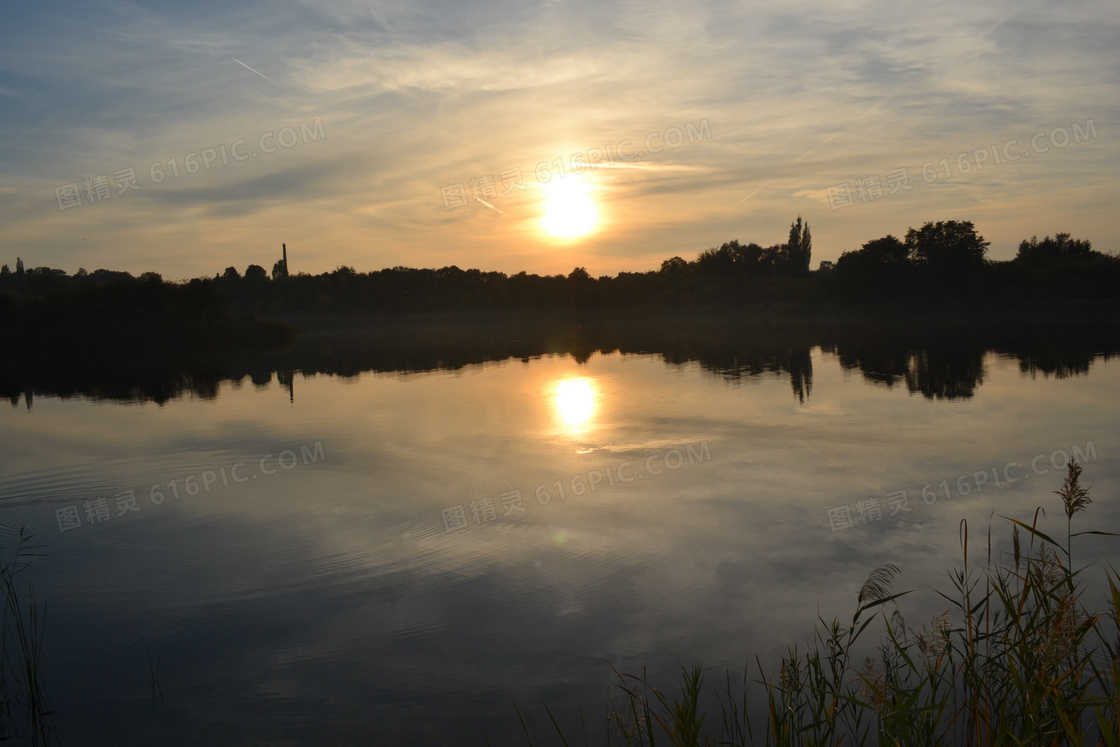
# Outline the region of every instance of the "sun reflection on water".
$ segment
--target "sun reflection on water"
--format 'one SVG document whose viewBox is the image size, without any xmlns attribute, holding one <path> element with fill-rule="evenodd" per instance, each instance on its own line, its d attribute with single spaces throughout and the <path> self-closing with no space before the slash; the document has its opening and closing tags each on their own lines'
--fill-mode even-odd
<svg viewBox="0 0 1120 747">
<path fill-rule="evenodd" d="M 596 393 L 595 388 L 591 380 L 587 378 L 578 378 L 560 381 L 556 384 L 554 403 L 558 414 L 563 423 L 570 428 L 576 430 L 581 430 L 588 426 L 595 413 L 596 405 Z"/>
</svg>

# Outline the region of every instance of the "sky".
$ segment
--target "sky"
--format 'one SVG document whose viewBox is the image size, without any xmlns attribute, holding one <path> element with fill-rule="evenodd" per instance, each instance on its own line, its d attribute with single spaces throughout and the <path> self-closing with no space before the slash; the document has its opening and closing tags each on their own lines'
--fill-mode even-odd
<svg viewBox="0 0 1120 747">
<path fill-rule="evenodd" d="M 799 214 L 813 235 L 813 267 L 869 240 L 939 220 L 970 220 L 990 243 L 989 258 L 1011 259 L 1021 239 L 1066 231 L 1106 252 L 1120 252 L 1117 124 L 1120 120 L 1120 7 L 1113 0 L 1066 2 L 607 2 L 283 0 L 263 3 L 0 0 L 0 262 L 76 270 L 106 268 L 184 279 L 257 264 L 269 269 L 287 244 L 291 272 L 322 273 L 346 264 L 360 271 L 398 266 L 565 273 L 580 265 L 596 276 L 647 270 L 734 239 L 768 245 L 782 242 Z"/>
</svg>

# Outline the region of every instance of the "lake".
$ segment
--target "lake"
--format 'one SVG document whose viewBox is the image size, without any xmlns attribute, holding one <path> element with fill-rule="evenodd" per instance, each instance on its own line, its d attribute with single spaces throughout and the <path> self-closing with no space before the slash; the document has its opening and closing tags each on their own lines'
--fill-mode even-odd
<svg viewBox="0 0 1120 747">
<path fill-rule="evenodd" d="M 885 562 L 902 569 L 894 588 L 916 590 L 898 603 L 913 628 L 949 606 L 931 588 L 949 591 L 948 569 L 961 563 L 960 525 L 967 520 L 972 564 L 991 552 L 996 559 L 1010 547 L 1010 516 L 1027 521 L 1044 505 L 1046 532 L 1066 529 L 1056 491 L 1071 457 L 1081 461 L 1095 501 L 1074 528 L 1120 530 L 1120 366 L 1115 335 L 1053 332 L 770 330 L 726 332 L 684 323 L 646 329 L 495 333 L 483 340 L 404 333 L 364 343 L 361 331 L 316 337 L 222 373 L 155 384 L 44 384 L 13 395 L 0 417 L 0 502 L 5 560 L 10 559 L 21 523 L 35 530 L 40 556 L 19 577 L 45 606 L 44 679 L 61 744 L 439 744 L 508 744 L 521 734 L 515 701 L 544 737 L 551 729 L 542 701 L 577 736 L 580 705 L 596 743 L 615 666 L 676 689 L 678 664 L 703 660 L 711 685 L 759 658 L 765 666 L 813 634 L 817 616 L 850 618 L 863 579 Z M 1096 563 L 1087 600 L 1100 599 L 1104 563 L 1120 566 L 1120 548 L 1112 537 L 1078 539 L 1076 560 Z"/>
</svg>

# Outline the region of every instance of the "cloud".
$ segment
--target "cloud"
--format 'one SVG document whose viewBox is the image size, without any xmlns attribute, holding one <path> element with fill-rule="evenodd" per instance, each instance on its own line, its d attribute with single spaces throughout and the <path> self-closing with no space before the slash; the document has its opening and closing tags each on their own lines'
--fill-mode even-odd
<svg viewBox="0 0 1120 747">
<path fill-rule="evenodd" d="M 1120 113 L 1113 94 L 1120 61 L 1108 51 L 1120 25 L 1105 2 L 1066 7 L 954 2 L 947 6 L 874 2 L 702 3 L 491 2 L 476 4 L 312 1 L 227 8 L 101 2 L 67 15 L 50 6 L 16 5 L 12 24 L 1 31 L 0 96 L 18 102 L 0 114 L 0 158 L 7 184 L 36 184 L 0 210 L 4 224 L 18 223 L 46 264 L 87 264 L 68 237 L 75 224 L 101 224 L 96 205 L 61 220 L 53 203 L 55 185 L 133 165 L 137 170 L 318 116 L 327 124 L 327 141 L 243 171 L 227 167 L 193 183 L 149 185 L 129 209 L 130 234 L 164 239 L 160 224 L 178 209 L 229 221 L 229 235 L 250 235 L 273 206 L 286 200 L 289 220 L 311 225 L 330 215 L 332 244 L 322 247 L 323 270 L 344 262 L 364 269 L 401 262 L 493 267 L 493 262 L 532 261 L 524 270 L 555 271 L 545 252 L 527 246 L 540 189 L 501 195 L 470 211 L 444 211 L 440 188 L 518 168 L 533 187 L 539 170 L 569 169 L 571 155 L 632 141 L 636 153 L 647 134 L 707 120 L 712 138 L 608 165 L 593 175 L 614 215 L 603 215 L 604 232 L 581 243 L 586 262 L 610 273 L 642 267 L 616 263 L 621 256 L 644 262 L 688 251 L 690 228 L 701 248 L 714 228 L 764 237 L 801 211 L 813 224 L 821 259 L 868 239 L 868 225 L 921 222 L 933 206 L 982 221 L 1053 194 L 1087 194 L 1086 184 L 1106 192 L 1078 214 L 1085 233 L 1104 249 L 1120 239 L 1103 206 L 1118 196 L 1112 173 L 1120 152 L 1107 138 L 971 176 L 854 207 L 850 214 L 825 208 L 827 187 L 907 166 L 916 180 L 924 163 L 1095 117 L 1101 130 Z M 121 238 L 100 234 L 90 249 L 113 257 Z M 1020 239 L 1002 222 L 992 252 Z M 1022 234 L 1054 232 L 1026 217 Z M 151 258 L 156 270 L 175 250 Z M 181 272 L 208 273 L 211 268 L 182 266 Z"/>
</svg>

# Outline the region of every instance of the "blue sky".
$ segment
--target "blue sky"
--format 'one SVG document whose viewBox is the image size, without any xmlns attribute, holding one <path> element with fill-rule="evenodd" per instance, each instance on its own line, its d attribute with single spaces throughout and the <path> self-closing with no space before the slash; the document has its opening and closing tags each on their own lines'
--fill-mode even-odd
<svg viewBox="0 0 1120 747">
<path fill-rule="evenodd" d="M 1021 238 L 1067 231 L 1105 251 L 1120 251 L 1120 228 L 1112 217 L 1120 200 L 1120 151 L 1115 134 L 1120 108 L 1120 7 L 1114 2 L 829 3 L 343 2 L 212 3 L 34 2 L 4 0 L 0 38 L 0 261 L 66 269 L 119 268 L 183 279 L 256 263 L 269 268 L 287 242 L 293 271 L 324 272 L 344 264 L 363 270 L 399 265 L 565 273 L 580 264 L 596 275 L 656 268 L 667 257 L 694 253 L 729 240 L 779 243 L 797 213 L 809 221 L 814 237 L 814 265 L 874 238 L 933 220 L 972 220 L 992 245 L 990 257 L 1011 258 Z M 578 181 L 595 209 L 595 230 L 574 238 L 552 236 L 540 227 L 546 203 L 555 186 Z M 601 162 L 577 175 L 581 159 Z M 509 178 L 520 168 L 522 190 Z"/>
</svg>

